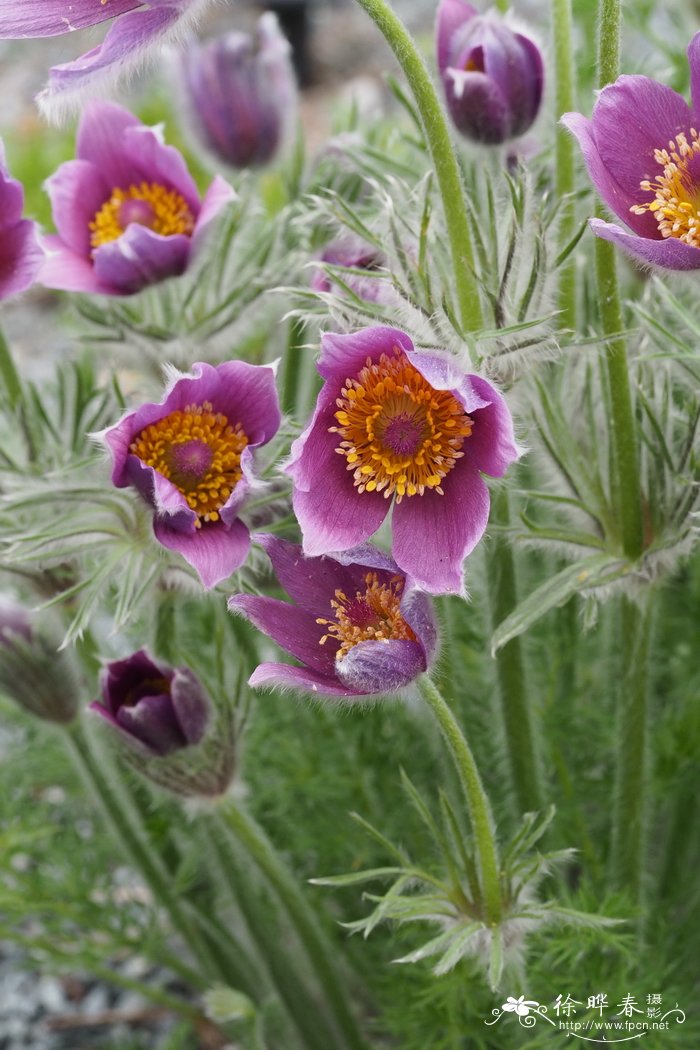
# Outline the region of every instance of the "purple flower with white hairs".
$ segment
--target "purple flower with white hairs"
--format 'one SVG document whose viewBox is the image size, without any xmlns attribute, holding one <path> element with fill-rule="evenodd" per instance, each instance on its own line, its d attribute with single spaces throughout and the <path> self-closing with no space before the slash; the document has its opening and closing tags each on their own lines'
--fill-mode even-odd
<svg viewBox="0 0 700 1050">
<path fill-rule="evenodd" d="M 202 201 L 180 151 L 163 143 L 160 129 L 145 126 L 128 111 L 110 102 L 96 102 L 84 113 L 78 132 L 77 159 L 62 164 L 46 183 L 58 234 L 43 238 L 48 253 L 38 279 L 49 288 L 113 295 L 130 295 L 166 278 L 183 273 L 195 254 L 208 225 L 234 196 L 232 188 L 221 177 L 215 177 Z"/>
<path fill-rule="evenodd" d="M 698 32 L 691 41 L 688 50 L 691 79 L 691 105 L 670 88 L 642 75 L 623 75 L 599 93 L 590 121 L 579 113 L 566 113 L 561 122 L 576 136 L 592 180 L 603 203 L 630 228 L 626 229 L 596 218 L 590 220 L 590 227 L 596 235 L 615 244 L 642 264 L 676 270 L 700 269 L 700 101 L 700 36 Z"/>
<path fill-rule="evenodd" d="M 372 273 L 384 270 L 386 266 L 386 258 L 383 253 L 371 244 L 356 236 L 347 236 L 330 242 L 324 249 L 318 261 L 333 266 Z M 369 302 L 388 303 L 397 296 L 388 282 L 371 276 L 366 277 L 351 273 L 340 273 L 341 279 L 357 296 Z M 310 282 L 313 289 L 324 293 L 333 292 L 342 296 L 346 292 L 322 266 L 317 266 Z"/>
<path fill-rule="evenodd" d="M 430 593 L 461 593 L 463 561 L 484 534 L 490 507 L 489 494 L 480 471 L 499 478 L 519 455 L 510 414 L 502 395 L 483 377 L 464 373 L 454 358 L 438 350 L 416 350 L 406 333 L 389 327 L 371 327 L 349 335 L 325 334 L 317 368 L 325 381 L 309 425 L 293 445 L 287 471 L 293 478 L 293 504 L 302 532 L 305 553 L 312 556 L 346 550 L 364 542 L 380 527 L 392 505 L 393 556 L 401 571 Z"/>
<path fill-rule="evenodd" d="M 102 43 L 75 60 L 50 69 L 48 85 L 38 97 L 39 104 L 50 115 L 59 114 L 74 105 L 84 93 L 98 93 L 118 77 L 129 72 L 157 54 L 159 47 L 189 30 L 199 14 L 212 0 L 71 0 L 0 0 L 0 38 L 11 39 L 55 36 L 93 26 L 115 18 Z"/>
<path fill-rule="evenodd" d="M 266 534 L 254 537 L 266 550 L 280 583 L 295 604 L 267 597 L 245 594 L 230 597 L 228 608 L 243 615 L 300 662 L 302 666 L 268 662 L 257 667 L 250 680 L 250 686 L 292 688 L 324 698 L 352 700 L 398 692 L 430 667 L 437 649 L 437 629 L 430 598 L 414 586 L 390 557 L 369 544 L 333 557 L 305 557 L 300 546 Z"/>
<path fill-rule="evenodd" d="M 268 12 L 259 19 L 257 27 L 257 45 L 249 34 L 234 32 L 190 48 L 183 57 L 184 77 L 187 101 L 192 112 L 192 127 L 202 145 L 223 162 L 234 168 L 265 165 L 273 159 L 289 136 L 296 110 L 296 82 L 288 41 L 280 30 L 275 14 Z"/>
<path fill-rule="evenodd" d="M 528 131 L 538 115 L 542 98 L 544 79 L 544 67 L 540 50 L 532 40 L 511 28 L 496 14 L 481 15 L 467 0 L 441 0 L 437 15 L 436 34 L 438 66 L 449 111 L 457 129 L 470 139 L 490 145 L 503 143 Z"/>
<path fill-rule="evenodd" d="M 126 659 L 108 663 L 101 674 L 101 699 L 90 704 L 90 708 L 119 732 L 121 737 L 129 744 L 152 755 L 164 756 L 199 743 L 205 734 L 210 718 L 210 704 L 201 684 L 192 671 L 187 668 L 173 668 L 156 662 L 142 649 Z"/>
<path fill-rule="evenodd" d="M 231 361 L 215 366 L 205 363 L 194 364 L 191 375 L 176 374 L 160 403 L 146 403 L 100 435 L 111 452 L 113 463 L 112 482 L 118 487 L 134 486 L 154 510 L 154 535 L 163 546 L 180 553 L 198 574 L 204 587 L 210 588 L 229 576 L 245 562 L 250 546 L 250 532 L 238 516 L 255 481 L 253 451 L 276 435 L 281 419 L 273 367 Z"/>
<path fill-rule="evenodd" d="M 0 140 L 0 300 L 19 293 L 33 285 L 43 256 L 39 243 L 36 225 L 30 220 L 22 218 L 24 195 L 21 183 L 10 176 L 6 167 L 3 144 Z"/>
</svg>

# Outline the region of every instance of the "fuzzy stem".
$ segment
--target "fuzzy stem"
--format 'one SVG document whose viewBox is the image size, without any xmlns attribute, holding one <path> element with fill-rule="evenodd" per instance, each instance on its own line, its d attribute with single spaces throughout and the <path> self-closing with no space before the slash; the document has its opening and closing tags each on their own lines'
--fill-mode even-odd
<svg viewBox="0 0 700 1050">
<path fill-rule="evenodd" d="M 552 0 L 552 16 L 554 40 L 556 94 L 555 102 L 557 123 L 562 114 L 574 109 L 574 91 L 571 0 Z M 563 250 L 573 237 L 576 224 L 576 206 L 573 197 L 575 186 L 574 142 L 572 137 L 564 128 L 556 126 L 556 189 L 561 209 L 558 233 L 559 237 L 559 249 Z M 571 256 L 560 268 L 558 282 L 558 305 L 560 313 L 560 325 L 574 330 L 576 322 L 575 258 Z"/>
<path fill-rule="evenodd" d="M 483 319 L 477 284 L 474 275 L 474 260 L 471 235 L 464 198 L 464 189 L 448 125 L 435 88 L 425 63 L 410 34 L 385 0 L 357 0 L 382 33 L 395 55 L 407 79 L 419 110 L 427 143 L 430 151 L 441 196 L 450 246 L 461 324 L 465 332 L 473 332 L 482 327 Z"/>
<path fill-rule="evenodd" d="M 491 925 L 497 925 L 501 916 L 501 901 L 498 853 L 490 804 L 482 783 L 475 760 L 465 737 L 450 708 L 429 676 L 423 674 L 417 681 L 420 692 L 436 718 L 455 765 L 466 800 L 474 838 L 486 919 Z"/>
<path fill-rule="evenodd" d="M 650 613 L 624 596 L 620 616 L 620 652 L 622 656 L 617 717 L 617 757 L 611 861 L 614 888 L 626 891 L 635 904 L 640 902 L 644 869 L 645 835 L 646 830 L 648 750 L 647 742 L 648 702 L 648 664 L 650 629 Z"/>
<path fill-rule="evenodd" d="M 495 658 L 498 687 L 512 781 L 520 811 L 527 812 L 542 809 L 543 793 L 533 714 L 531 708 L 522 641 L 518 636 L 498 651 Z M 507 540 L 496 537 L 488 546 L 487 550 L 491 612 L 494 629 L 513 611 L 518 602 L 516 568 L 513 547 Z M 503 489 L 494 492 L 492 502 L 492 520 L 501 525 L 509 525 L 509 491 Z"/>
<path fill-rule="evenodd" d="M 143 876 L 157 901 L 167 911 L 172 923 L 202 967 L 201 985 L 206 986 L 207 978 L 226 978 L 226 972 L 222 973 L 197 929 L 190 920 L 177 897 L 172 891 L 167 874 L 163 870 L 159 859 L 152 851 L 147 841 L 134 827 L 132 821 L 124 810 L 110 777 L 106 774 L 100 756 L 96 755 L 83 725 L 79 720 L 66 730 L 64 737 L 72 757 L 80 773 L 90 786 L 92 796 L 100 806 L 114 834 L 116 841 Z"/>
<path fill-rule="evenodd" d="M 283 365 L 282 388 L 282 408 L 285 413 L 293 414 L 299 407 L 297 403 L 304 352 L 303 347 L 305 328 L 303 322 L 296 318 L 292 318 L 290 322 L 287 347 Z"/>
<path fill-rule="evenodd" d="M 635 561 L 643 550 L 643 529 L 638 455 L 632 397 L 625 337 L 618 334 L 623 330 L 623 316 L 619 292 L 615 250 L 612 244 L 600 238 L 595 238 L 595 257 L 599 307 L 604 335 L 613 336 L 606 345 L 606 365 L 610 390 L 612 418 L 612 439 L 614 454 L 614 481 L 621 525 L 622 548 L 628 560 Z M 619 72 L 621 13 L 621 0 L 599 0 L 598 85 L 601 89 L 616 78 Z"/>
<path fill-rule="evenodd" d="M 219 812 L 222 819 L 268 880 L 282 903 L 314 969 L 339 1030 L 343 1035 L 345 1045 L 353 1050 L 368 1050 L 348 1004 L 347 992 L 338 976 L 332 948 L 327 944 L 319 929 L 318 921 L 291 874 L 262 830 L 248 813 L 228 798 L 220 807 Z"/>
</svg>

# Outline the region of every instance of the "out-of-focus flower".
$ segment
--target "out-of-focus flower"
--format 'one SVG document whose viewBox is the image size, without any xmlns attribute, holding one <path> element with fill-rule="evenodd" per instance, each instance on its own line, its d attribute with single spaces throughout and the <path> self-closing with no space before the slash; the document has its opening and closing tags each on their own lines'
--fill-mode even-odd
<svg viewBox="0 0 700 1050">
<path fill-rule="evenodd" d="M 74 668 L 68 654 L 59 650 L 43 630 L 34 626 L 27 610 L 13 602 L 2 598 L 0 602 L 0 691 L 24 709 L 42 720 L 66 726 L 76 718 L 78 711 L 79 688 Z"/>
<path fill-rule="evenodd" d="M 435 655 L 437 640 L 436 626 L 430 598 L 416 588 L 389 557 L 370 545 L 332 557 L 305 557 L 298 545 L 265 534 L 255 538 L 265 547 L 279 581 L 295 604 L 267 597 L 242 594 L 229 599 L 229 610 L 242 614 L 299 661 L 303 666 L 269 663 L 258 666 L 250 680 L 251 686 L 291 688 L 327 698 L 357 699 L 397 692 L 427 670 Z"/>
<path fill-rule="evenodd" d="M 93 26 L 118 16 L 108 31 L 102 43 L 75 60 L 51 69 L 47 86 L 38 99 L 44 110 L 52 115 L 73 106 L 85 92 L 94 93 L 113 81 L 118 76 L 132 71 L 150 57 L 155 57 L 160 45 L 187 31 L 209 0 L 103 0 L 0 0 L 0 38 L 11 39 L 55 36 Z"/>
<path fill-rule="evenodd" d="M 209 702 L 200 683 L 192 671 L 186 668 L 174 669 L 153 660 L 143 649 L 124 660 L 109 662 L 104 669 L 101 678 L 101 699 L 91 703 L 90 708 L 131 741 L 136 741 L 140 750 L 145 749 L 148 753 L 162 756 L 200 742 L 205 733 L 210 716 Z"/>
<path fill-rule="evenodd" d="M 189 49 L 183 58 L 187 98 L 192 114 L 192 127 L 203 146 L 224 163 L 236 168 L 265 165 L 274 158 L 289 135 L 296 110 L 296 81 L 290 55 L 290 45 L 280 30 L 276 17 L 268 12 L 258 21 L 257 44 L 249 34 L 234 32 Z"/>
<path fill-rule="evenodd" d="M 235 751 L 231 719 L 219 719 L 198 677 L 188 667 L 174 668 L 156 661 L 143 649 L 125 659 L 109 662 L 103 670 L 101 678 L 101 697 L 89 707 L 100 718 L 121 756 L 149 780 L 179 796 L 209 798 L 223 795 L 230 785 L 234 773 Z"/>
<path fill-rule="evenodd" d="M 590 219 L 590 226 L 596 235 L 614 243 L 643 264 L 678 270 L 700 269 L 700 36 L 698 32 L 687 47 L 691 76 L 692 106 L 670 88 L 642 75 L 623 75 L 599 93 L 590 121 L 579 113 L 566 113 L 561 121 L 577 138 L 592 181 L 606 206 L 631 229 L 627 230 L 599 219 Z"/>
<path fill-rule="evenodd" d="M 458 130 L 471 139 L 487 144 L 499 144 L 525 133 L 532 125 L 538 114 L 543 93 L 544 69 L 541 53 L 535 43 L 526 36 L 513 30 L 495 14 L 481 15 L 465 0 L 441 0 L 438 12 L 436 29 L 438 65 L 450 114 Z"/>
<path fill-rule="evenodd" d="M 0 139 L 0 300 L 21 292 L 33 284 L 43 255 L 39 243 L 35 224 L 30 220 L 22 218 L 24 199 L 22 184 L 10 177 L 6 167 L 3 144 Z"/>
<path fill-rule="evenodd" d="M 367 540 L 384 521 L 392 503 L 393 556 L 400 569 L 432 594 L 462 591 L 462 563 L 484 533 L 489 515 L 489 492 L 479 472 L 501 477 L 519 454 L 509 411 L 500 393 L 483 377 L 465 374 L 452 357 L 439 351 L 417 351 L 404 331 L 376 326 L 348 335 L 328 334 L 323 337 L 318 369 L 325 381 L 309 425 L 293 446 L 288 471 L 293 478 L 293 505 L 302 531 L 305 553 L 312 556 L 350 549 Z"/>
<path fill-rule="evenodd" d="M 113 103 L 95 102 L 85 112 L 78 131 L 77 159 L 63 164 L 46 182 L 58 234 L 43 239 L 48 253 L 38 279 L 50 288 L 115 295 L 128 295 L 171 276 L 184 273 L 207 226 L 233 197 L 233 189 L 221 178 L 216 176 L 202 201 L 180 151 L 163 143 L 160 129 L 145 126 L 129 112 Z"/>
<path fill-rule="evenodd" d="M 229 576 L 246 560 L 250 544 L 249 530 L 238 517 L 255 479 L 253 451 L 276 435 L 281 419 L 273 367 L 233 361 L 214 366 L 204 363 L 195 363 L 191 374 L 175 376 L 161 403 L 148 403 L 127 415 L 101 435 L 113 457 L 112 482 L 119 487 L 134 486 L 154 510 L 154 534 L 161 544 L 180 553 L 196 571 L 207 589 Z"/>
<path fill-rule="evenodd" d="M 383 270 L 386 266 L 386 259 L 383 253 L 372 245 L 358 237 L 348 236 L 331 242 L 325 248 L 319 258 L 319 263 L 351 270 L 365 271 L 369 274 Z M 387 303 L 395 294 L 387 281 L 374 277 L 351 273 L 341 273 L 341 279 L 355 294 L 365 301 Z M 311 286 L 314 290 L 322 292 L 335 292 L 343 296 L 344 290 L 323 267 L 317 266 L 311 280 Z"/>
</svg>

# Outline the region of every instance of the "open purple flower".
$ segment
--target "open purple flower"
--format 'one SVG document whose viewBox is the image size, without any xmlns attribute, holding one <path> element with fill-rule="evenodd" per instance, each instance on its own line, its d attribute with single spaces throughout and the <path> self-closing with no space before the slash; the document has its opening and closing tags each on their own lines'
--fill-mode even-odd
<svg viewBox="0 0 700 1050">
<path fill-rule="evenodd" d="M 84 92 L 94 93 L 120 75 L 132 71 L 155 53 L 156 47 L 187 31 L 198 14 L 210 0 L 73 0 L 0 0 L 0 38 L 13 39 L 60 35 L 96 25 L 118 16 L 107 33 L 102 43 L 76 60 L 53 68 L 50 72 L 48 85 L 39 97 L 40 104 L 50 114 L 74 104 Z"/>
<path fill-rule="evenodd" d="M 359 297 L 370 302 L 388 303 L 395 294 L 388 282 L 370 275 L 386 268 L 386 259 L 383 253 L 369 243 L 356 236 L 347 236 L 330 242 L 324 249 L 318 261 L 332 266 L 367 272 L 367 277 L 353 273 L 340 273 L 343 282 Z M 315 269 L 310 283 L 314 290 L 322 292 L 332 292 L 343 295 L 345 290 L 336 283 L 331 274 L 320 266 Z"/>
<path fill-rule="evenodd" d="M 263 596 L 240 594 L 229 599 L 229 610 L 242 614 L 300 662 L 302 666 L 273 663 L 260 664 L 250 679 L 251 686 L 291 688 L 327 698 L 355 699 L 397 692 L 427 670 L 436 654 L 437 634 L 431 600 L 400 572 L 393 560 L 369 544 L 335 557 L 306 557 L 298 545 L 267 535 L 256 536 L 270 557 L 275 573 L 294 604 Z"/>
<path fill-rule="evenodd" d="M 259 19 L 257 29 L 257 46 L 249 34 L 234 32 L 190 48 L 183 57 L 184 77 L 188 103 L 192 113 L 193 130 L 205 148 L 226 164 L 236 168 L 264 165 L 272 161 L 289 135 L 296 109 L 296 81 L 290 54 L 290 45 L 280 29 L 275 15 L 269 12 Z"/>
<path fill-rule="evenodd" d="M 77 159 L 63 164 L 46 182 L 58 234 L 43 239 L 49 253 L 40 273 L 40 281 L 50 288 L 114 295 L 128 295 L 171 276 L 183 273 L 196 251 L 206 227 L 233 197 L 233 190 L 222 178 L 216 176 L 202 201 L 180 151 L 163 143 L 159 129 L 145 126 L 127 110 L 109 102 L 95 102 L 85 112 L 78 131 Z"/>
<path fill-rule="evenodd" d="M 234 572 L 246 559 L 250 544 L 250 533 L 238 516 L 254 482 L 253 451 L 270 440 L 278 430 L 281 419 L 273 368 L 232 360 L 216 366 L 197 362 L 189 375 L 176 376 L 161 403 L 148 403 L 129 413 L 102 435 L 113 457 L 112 482 L 119 487 L 134 486 L 154 510 L 154 534 L 163 546 L 180 553 L 197 572 L 205 588 L 211 588 Z"/>
<path fill-rule="evenodd" d="M 525 133 L 535 121 L 541 104 L 544 80 L 544 68 L 541 53 L 533 41 L 512 29 L 495 14 L 481 15 L 467 0 L 441 0 L 438 11 L 436 28 L 438 65 L 449 111 L 458 130 L 475 141 L 487 144 L 499 144 Z"/>
<path fill-rule="evenodd" d="M 22 218 L 24 195 L 21 183 L 10 177 L 6 167 L 3 144 L 0 140 L 0 300 L 21 292 L 33 285 L 43 256 L 39 243 L 36 226 L 31 220 Z"/>
<path fill-rule="evenodd" d="M 210 717 L 209 701 L 198 679 L 188 668 L 172 668 L 154 661 L 143 649 L 125 659 L 108 663 L 101 675 L 101 699 L 90 704 L 90 708 L 117 730 L 127 743 L 153 755 L 163 756 L 200 742 L 204 736 Z"/>
<path fill-rule="evenodd" d="M 293 504 L 302 532 L 305 553 L 313 556 L 352 548 L 368 539 L 382 524 L 393 501 L 393 557 L 401 570 L 431 593 L 461 592 L 463 562 L 485 532 L 489 512 L 489 492 L 479 472 L 500 477 L 518 456 L 510 413 L 500 393 L 483 377 L 465 374 L 452 357 L 439 351 L 415 350 L 407 334 L 389 327 L 371 327 L 349 335 L 327 334 L 322 339 L 318 369 L 325 381 L 308 427 L 293 445 L 288 471 L 293 478 Z"/>
<path fill-rule="evenodd" d="M 590 219 L 590 226 L 596 235 L 614 243 L 643 264 L 678 270 L 700 269 L 700 67 L 700 36 L 698 32 L 687 47 L 691 76 L 691 107 L 672 89 L 642 75 L 623 75 L 599 93 L 590 121 L 579 113 L 566 113 L 561 122 L 576 136 L 593 183 L 606 206 L 628 226 L 628 230 L 599 219 Z"/>
</svg>

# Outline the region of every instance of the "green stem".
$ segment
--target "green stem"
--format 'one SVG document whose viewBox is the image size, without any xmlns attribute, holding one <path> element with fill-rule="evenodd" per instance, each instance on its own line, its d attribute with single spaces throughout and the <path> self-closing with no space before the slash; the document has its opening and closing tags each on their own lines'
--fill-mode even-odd
<svg viewBox="0 0 700 1050">
<path fill-rule="evenodd" d="M 101 756 L 96 755 L 82 723 L 78 721 L 67 729 L 64 737 L 77 767 L 90 786 L 92 795 L 100 806 L 111 827 L 117 842 L 144 877 L 155 898 L 168 913 L 172 923 L 204 970 L 199 982 L 200 986 L 206 986 L 207 978 L 226 978 L 212 957 L 197 928 L 193 925 L 177 897 L 172 891 L 167 873 L 163 871 L 158 857 L 153 854 L 148 843 L 134 827 L 132 821 L 122 807 L 110 777 L 106 774 Z"/>
<path fill-rule="evenodd" d="M 305 325 L 297 318 L 292 318 L 290 324 L 287 348 L 283 366 L 282 387 L 282 408 L 285 413 L 292 414 L 299 410 L 298 400 L 301 370 L 304 354 L 303 346 L 305 333 Z"/>
<path fill-rule="evenodd" d="M 433 682 L 426 674 L 418 678 L 418 687 L 424 699 L 434 713 L 457 770 L 466 800 L 475 842 L 480 879 L 487 921 L 494 925 L 499 922 L 501 914 L 501 901 L 498 854 L 490 805 L 471 750 L 450 708 Z"/>
<path fill-rule="evenodd" d="M 617 889 L 626 891 L 635 903 L 640 903 L 644 868 L 647 798 L 648 744 L 648 658 L 650 631 L 650 609 L 643 609 L 624 596 L 620 619 L 620 644 L 621 662 L 617 719 L 617 757 L 611 859 L 613 882 Z"/>
<path fill-rule="evenodd" d="M 575 180 L 574 139 L 566 130 L 557 124 L 561 114 L 574 110 L 574 90 L 571 0 L 552 0 L 552 18 L 554 35 L 555 74 L 556 90 L 555 106 L 556 132 L 556 190 L 560 202 L 559 249 L 563 250 L 573 238 L 576 226 L 576 207 L 574 198 Z M 576 322 L 576 303 L 575 260 L 573 255 L 560 267 L 558 279 L 558 305 L 560 313 L 560 325 L 574 330 Z"/>
<path fill-rule="evenodd" d="M 499 650 L 495 658 L 498 687 L 512 782 L 520 812 L 528 812 L 541 809 L 543 804 L 543 793 L 533 714 L 531 708 L 521 637 L 516 637 Z M 494 630 L 515 608 L 518 600 L 515 558 L 511 541 L 496 536 L 488 546 L 487 552 L 491 611 Z M 509 523 L 509 496 L 506 488 L 493 493 L 491 518 L 495 522 L 506 527 Z"/>
<path fill-rule="evenodd" d="M 614 482 L 621 526 L 621 540 L 624 553 L 629 560 L 635 561 L 643 551 L 643 530 L 638 453 L 625 337 L 618 334 L 623 330 L 623 316 L 619 292 L 615 250 L 612 244 L 600 238 L 595 238 L 595 257 L 599 307 L 604 335 L 612 336 L 606 346 L 606 366 L 610 391 L 612 421 L 612 442 L 614 454 Z M 599 0 L 598 85 L 601 89 L 616 78 L 619 72 L 621 13 L 621 0 Z"/>
<path fill-rule="evenodd" d="M 347 991 L 338 976 L 332 950 L 319 930 L 318 921 L 291 874 L 279 857 L 263 831 L 248 814 L 229 799 L 220 806 L 220 816 L 271 884 L 281 901 L 315 971 L 322 989 L 347 1046 L 353 1050 L 366 1050 L 366 1046 L 348 1004 Z"/>
<path fill-rule="evenodd" d="M 465 332 L 473 332 L 482 327 L 483 319 L 477 284 L 474 275 L 474 261 L 471 235 L 464 198 L 464 189 L 447 122 L 434 85 L 423 59 L 410 34 L 385 0 L 357 0 L 382 33 L 395 55 L 407 79 L 418 108 L 432 159 L 441 196 L 450 246 L 461 324 Z"/>
</svg>

